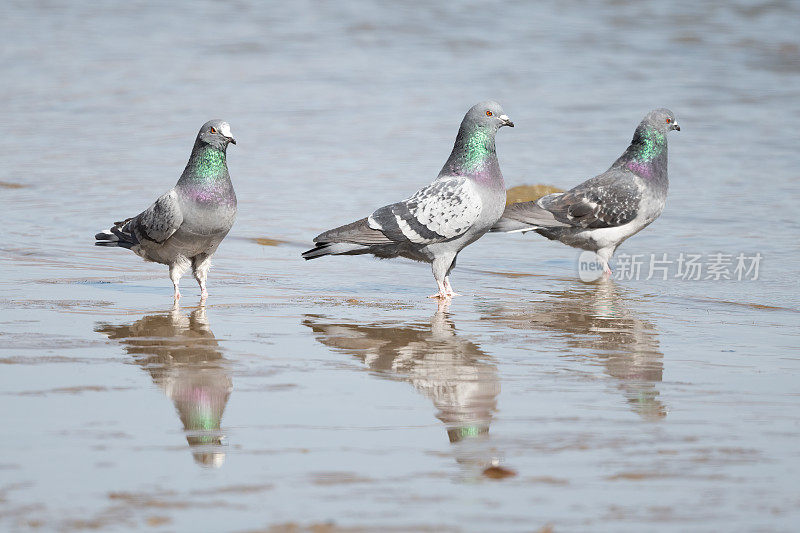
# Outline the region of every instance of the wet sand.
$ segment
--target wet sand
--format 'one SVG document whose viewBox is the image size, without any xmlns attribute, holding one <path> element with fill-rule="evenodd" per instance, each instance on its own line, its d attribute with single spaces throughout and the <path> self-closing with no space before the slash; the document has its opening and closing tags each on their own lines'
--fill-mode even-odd
<svg viewBox="0 0 800 533">
<path fill-rule="evenodd" d="M 8 76 L 1 92 L 15 136 L 0 177 L 4 234 L 0 252 L 0 406 L 8 427 L 0 458 L 0 530 L 308 531 L 794 531 L 800 521 L 800 394 L 799 224 L 793 213 L 800 194 L 795 130 L 800 114 L 800 62 L 797 37 L 788 23 L 800 14 L 795 4 L 621 4 L 506 6 L 498 21 L 472 13 L 484 4 L 407 8 L 348 3 L 266 9 L 246 2 L 231 6 L 204 2 L 188 13 L 178 8 L 12 5 L 4 22 Z M 486 96 L 498 99 L 518 126 L 497 136 L 498 154 L 508 187 L 541 183 L 565 189 L 605 169 L 623 149 L 645 111 L 665 104 L 674 110 L 683 131 L 670 137 L 670 194 L 664 216 L 619 249 L 626 254 L 763 254 L 758 280 L 648 278 L 587 283 L 578 280 L 577 252 L 534 235 L 488 235 L 462 252 L 452 282 L 463 295 L 444 307 L 425 298 L 434 288 L 428 265 L 355 257 L 303 262 L 298 255 L 320 230 L 356 219 L 430 181 L 443 163 L 465 108 Z M 181 306 L 173 309 L 168 272 L 123 250 L 94 248 L 91 236 L 119 217 L 134 215 L 176 181 L 198 126 L 216 115 L 229 121 L 239 142 L 227 155 L 241 210 L 236 225 L 214 259 L 205 306 L 191 277 L 183 278 Z"/>
</svg>

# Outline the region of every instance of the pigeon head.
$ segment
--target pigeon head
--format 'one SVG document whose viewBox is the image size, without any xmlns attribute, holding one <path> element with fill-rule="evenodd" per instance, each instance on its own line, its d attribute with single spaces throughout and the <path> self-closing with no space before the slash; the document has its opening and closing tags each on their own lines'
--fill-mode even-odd
<svg viewBox="0 0 800 533">
<path fill-rule="evenodd" d="M 229 143 L 236 144 L 236 140 L 233 137 L 228 123 L 218 119 L 208 121 L 203 125 L 198 134 L 197 139 L 198 143 L 205 144 L 217 149 L 224 151 Z"/>
<path fill-rule="evenodd" d="M 495 135 L 498 129 L 503 126 L 515 126 L 497 102 L 489 100 L 474 105 L 466 114 L 462 122 L 451 154 L 439 175 L 471 175 L 477 178 L 478 174 L 482 175 L 481 180 L 500 182 L 496 178 L 501 176 L 495 150 Z"/>
<path fill-rule="evenodd" d="M 230 182 L 226 164 L 226 148 L 231 143 L 236 144 L 228 123 L 219 119 L 209 121 L 203 125 L 198 134 L 189 160 L 180 181 L 208 184 L 220 179 Z"/>
<path fill-rule="evenodd" d="M 642 124 L 649 129 L 652 129 L 664 134 L 674 130 L 680 131 L 680 127 L 676 122 L 675 115 L 668 109 L 664 108 L 660 108 L 649 112 L 643 119 Z"/>
<path fill-rule="evenodd" d="M 467 113 L 462 123 L 462 127 L 467 126 L 476 127 L 497 131 L 500 127 L 505 126 L 514 127 L 514 124 L 505 113 L 499 103 L 491 100 L 488 100 L 474 105 Z"/>
</svg>

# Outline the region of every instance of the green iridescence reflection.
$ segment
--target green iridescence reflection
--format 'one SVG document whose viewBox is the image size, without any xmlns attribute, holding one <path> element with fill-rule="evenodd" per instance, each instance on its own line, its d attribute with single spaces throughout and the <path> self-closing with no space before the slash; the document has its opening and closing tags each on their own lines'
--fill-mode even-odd
<svg viewBox="0 0 800 533">
<path fill-rule="evenodd" d="M 491 136 L 488 130 L 484 128 L 478 128 L 470 132 L 465 143 L 464 148 L 465 157 L 464 162 L 467 170 L 475 170 L 483 165 L 487 157 L 492 153 L 491 144 Z"/>
<path fill-rule="evenodd" d="M 211 179 L 221 174 L 225 168 L 225 153 L 219 150 L 212 148 L 207 148 L 199 155 L 195 163 L 195 171 L 197 176 L 207 179 Z"/>
<path fill-rule="evenodd" d="M 466 426 L 459 428 L 459 433 L 461 438 L 468 437 L 474 437 L 479 435 L 484 432 L 481 427 L 475 426 Z"/>
<path fill-rule="evenodd" d="M 211 413 L 193 413 L 190 420 L 190 428 L 195 429 L 210 430 L 217 429 L 217 422 Z"/>
<path fill-rule="evenodd" d="M 642 140 L 639 149 L 636 154 L 637 159 L 643 162 L 648 162 L 658 157 L 663 151 L 666 144 L 666 136 L 662 133 L 654 129 L 646 128 L 641 137 Z"/>
</svg>

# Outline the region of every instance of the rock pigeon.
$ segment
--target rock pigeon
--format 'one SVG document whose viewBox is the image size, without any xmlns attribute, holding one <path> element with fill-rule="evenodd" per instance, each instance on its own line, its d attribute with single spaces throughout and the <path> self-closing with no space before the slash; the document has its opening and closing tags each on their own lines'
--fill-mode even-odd
<svg viewBox="0 0 800 533">
<path fill-rule="evenodd" d="M 128 248 L 145 260 L 168 265 L 176 300 L 180 298 L 179 285 L 180 277 L 190 266 L 201 290 L 201 300 L 207 297 L 206 280 L 211 257 L 234 223 L 237 209 L 237 202 L 226 164 L 226 150 L 230 142 L 236 144 L 228 123 L 220 120 L 212 120 L 203 125 L 197 136 L 187 165 L 175 187 L 157 199 L 155 203 L 137 216 L 115 223 L 112 228 L 95 235 L 96 245 Z"/>
<path fill-rule="evenodd" d="M 665 205 L 668 187 L 667 162 L 667 133 L 672 130 L 681 131 L 671 110 L 661 108 L 649 112 L 637 127 L 630 145 L 606 172 L 588 180 L 567 192 L 551 194 L 534 201 L 509 205 L 492 231 L 511 232 L 535 231 L 551 240 L 558 240 L 567 245 L 595 252 L 601 260 L 607 275 L 611 272 L 608 262 L 617 248 L 624 240 L 642 230 L 660 215 Z"/>
<path fill-rule="evenodd" d="M 485 234 L 502 215 L 506 196 L 504 184 L 495 149 L 495 135 L 500 126 L 515 126 L 497 102 L 485 101 L 475 105 L 466 114 L 462 122 L 451 154 L 434 182 L 418 191 L 407 200 L 381 207 L 366 218 L 325 232 L 315 238 L 316 247 L 303 253 L 302 257 L 308 260 L 327 255 L 346 255 L 371 254 L 380 258 L 404 257 L 430 263 L 439 291 L 431 297 L 444 299 L 456 295 L 450 283 L 449 275 L 461 250 Z"/>
</svg>

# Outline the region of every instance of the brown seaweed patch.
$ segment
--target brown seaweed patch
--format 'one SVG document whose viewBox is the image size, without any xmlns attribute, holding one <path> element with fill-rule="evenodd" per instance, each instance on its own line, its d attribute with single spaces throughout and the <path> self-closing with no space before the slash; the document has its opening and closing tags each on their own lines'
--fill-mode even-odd
<svg viewBox="0 0 800 533">
<path fill-rule="evenodd" d="M 569 481 L 566 479 L 550 477 L 551 476 L 533 476 L 525 479 L 526 482 L 553 485 L 568 485 Z"/>
<path fill-rule="evenodd" d="M 638 481 L 649 479 L 655 479 L 667 477 L 665 474 L 657 472 L 638 472 L 634 471 L 632 472 L 623 472 L 607 477 L 608 480 L 613 481 L 621 480 Z"/>
<path fill-rule="evenodd" d="M 107 527 L 114 522 L 104 518 L 100 518 L 96 519 L 81 519 L 68 521 L 66 525 L 69 528 L 79 530 L 100 530 Z"/>
<path fill-rule="evenodd" d="M 15 189 L 25 188 L 28 186 L 27 185 L 16 183 L 10 182 L 0 181 L 0 188 Z"/>
<path fill-rule="evenodd" d="M 289 241 L 282 240 L 265 237 L 256 237 L 249 240 L 263 246 L 278 246 L 283 244 L 287 244 Z"/>
<path fill-rule="evenodd" d="M 409 307 L 400 302 L 391 302 L 369 301 L 356 298 L 349 298 L 345 300 L 345 304 L 350 306 L 365 307 L 381 308 L 394 309 L 401 309 Z"/>
<path fill-rule="evenodd" d="M 247 533 L 365 533 L 375 531 L 379 531 L 390 533 L 411 531 L 423 533 L 441 533 L 461 530 L 446 526 L 417 525 L 411 526 L 391 526 L 381 525 L 380 527 L 360 526 L 356 527 L 342 526 L 338 525 L 333 522 L 321 523 L 313 523 L 304 525 L 294 522 L 288 522 L 284 523 L 271 525 L 263 529 L 251 530 L 247 530 Z"/>
<path fill-rule="evenodd" d="M 200 495 L 217 494 L 221 494 L 225 493 L 230 494 L 246 494 L 257 493 L 272 490 L 275 486 L 271 484 L 259 484 L 257 485 L 234 485 L 217 488 L 193 491 L 192 494 Z"/>
<path fill-rule="evenodd" d="M 482 473 L 484 477 L 491 479 L 498 480 L 516 476 L 517 474 L 516 472 L 510 469 L 497 465 L 493 465 L 484 469 Z"/>
<path fill-rule="evenodd" d="M 502 276 L 509 278 L 517 278 L 530 277 L 537 276 L 537 274 L 517 272 L 510 272 L 490 271 L 480 271 L 487 274 Z"/>
<path fill-rule="evenodd" d="M 513 187 L 507 190 L 507 196 L 506 205 L 522 202 L 538 200 L 540 198 L 546 195 L 554 193 L 565 192 L 561 189 L 553 186 L 541 184 L 535 184 L 533 185 L 524 185 Z"/>
<path fill-rule="evenodd" d="M 111 500 L 120 501 L 138 508 L 184 509 L 189 508 L 191 504 L 185 501 L 167 499 L 176 495 L 173 493 L 168 493 L 156 495 L 140 494 L 125 492 L 112 492 L 107 496 Z"/>
<path fill-rule="evenodd" d="M 104 392 L 114 390 L 127 390 L 127 387 L 111 387 L 88 385 L 90 386 L 84 386 L 62 387 L 45 390 L 29 391 L 25 391 L 14 393 L 6 393 L 21 396 L 40 396 L 50 394 L 66 394 L 73 395 L 80 394 L 84 392 Z"/>
<path fill-rule="evenodd" d="M 349 472 L 321 472 L 313 474 L 313 478 L 312 482 L 316 485 L 321 485 L 321 486 L 345 484 L 364 483 L 372 482 L 372 479 L 359 476 L 357 474 Z"/>
</svg>

